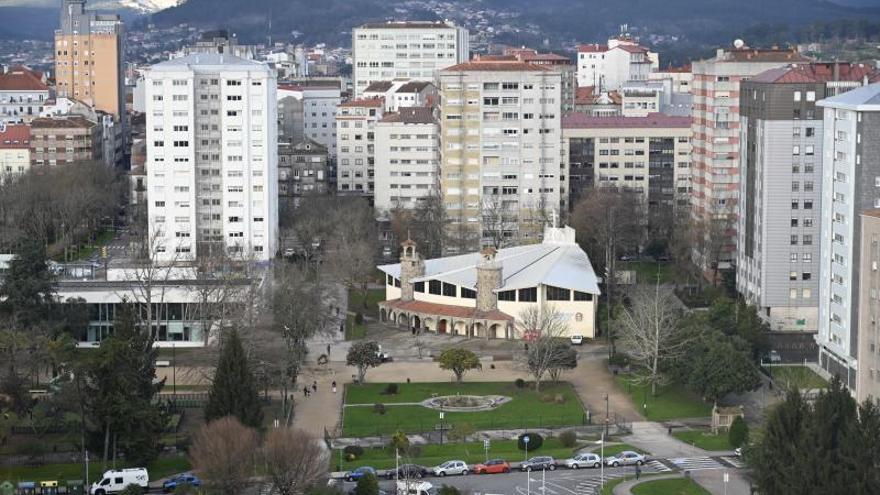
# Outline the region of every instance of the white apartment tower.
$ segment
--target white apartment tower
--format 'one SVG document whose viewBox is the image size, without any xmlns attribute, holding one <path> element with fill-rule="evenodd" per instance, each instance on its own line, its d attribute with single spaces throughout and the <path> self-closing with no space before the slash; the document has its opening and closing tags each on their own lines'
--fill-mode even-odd
<svg viewBox="0 0 880 495">
<path fill-rule="evenodd" d="M 375 147 L 375 186 L 374 207 L 380 211 L 386 211 L 396 208 L 415 208 L 426 198 L 438 192 L 439 178 L 439 124 L 431 107 L 402 107 L 398 112 L 385 114 L 375 127 L 376 142 Z"/>
<path fill-rule="evenodd" d="M 150 200 L 148 208 L 151 256 L 158 261 L 190 260 L 221 248 L 233 255 L 259 260 L 272 259 L 277 249 L 278 226 L 276 82 L 274 72 L 265 64 L 228 55 L 216 54 L 193 54 L 152 66 L 146 74 L 147 182 Z"/>
<path fill-rule="evenodd" d="M 336 116 L 337 146 L 337 193 L 372 196 L 374 191 L 375 137 L 375 125 L 382 118 L 385 105 L 383 98 L 360 98 L 343 103 L 338 107 Z"/>
<path fill-rule="evenodd" d="M 819 363 L 822 368 L 839 377 L 850 388 L 854 390 L 858 365 L 857 347 L 859 335 L 859 290 L 861 277 L 870 275 L 861 271 L 862 257 L 871 253 L 862 253 L 862 237 L 860 215 L 864 211 L 880 207 L 880 84 L 872 84 L 817 102 L 818 106 L 824 108 L 824 122 L 822 165 L 822 197 L 820 247 L 819 302 L 819 321 L 817 339 L 819 347 Z"/>
<path fill-rule="evenodd" d="M 433 81 L 436 71 L 469 60 L 469 37 L 468 30 L 449 21 L 435 22 L 413 21 L 402 21 L 365 24 L 353 30 L 352 50 L 353 66 L 353 82 L 356 96 L 361 96 L 363 92 L 372 82 L 396 79 L 407 79 L 427 81 Z"/>
<path fill-rule="evenodd" d="M 441 108 L 441 190 L 446 206 L 451 237 L 459 241 L 449 249 L 463 252 L 484 245 L 502 246 L 538 238 L 546 221 L 554 214 L 567 208 L 567 180 L 561 157 L 561 96 L 562 74 L 550 67 L 515 61 L 490 61 L 476 60 L 440 70 Z"/>
</svg>

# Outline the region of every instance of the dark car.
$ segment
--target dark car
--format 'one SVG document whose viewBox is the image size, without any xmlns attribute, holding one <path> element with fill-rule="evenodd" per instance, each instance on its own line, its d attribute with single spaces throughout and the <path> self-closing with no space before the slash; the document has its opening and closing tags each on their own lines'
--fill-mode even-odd
<svg viewBox="0 0 880 495">
<path fill-rule="evenodd" d="M 200 479 L 191 473 L 185 473 L 166 480 L 163 484 L 163 493 L 169 493 L 174 491 L 181 486 L 201 487 L 201 483 Z"/>
<path fill-rule="evenodd" d="M 552 471 L 556 469 L 556 463 L 553 457 L 547 456 L 539 456 L 528 459 L 520 465 L 520 469 L 523 471 L 551 470 Z"/>
<path fill-rule="evenodd" d="M 431 472 L 427 467 L 416 464 L 402 464 L 396 469 L 391 469 L 385 472 L 387 479 L 393 479 L 397 478 L 402 479 L 420 479 L 431 474 Z"/>
<path fill-rule="evenodd" d="M 374 468 L 367 466 L 362 466 L 364 467 L 359 467 L 352 471 L 345 473 L 345 480 L 351 482 L 357 481 L 361 478 L 368 474 L 370 474 L 376 477 L 376 472 Z"/>
</svg>

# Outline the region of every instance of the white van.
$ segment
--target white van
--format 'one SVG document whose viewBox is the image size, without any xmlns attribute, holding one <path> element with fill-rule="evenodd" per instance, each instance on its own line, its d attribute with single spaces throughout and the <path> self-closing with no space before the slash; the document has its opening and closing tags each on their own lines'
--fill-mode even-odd
<svg viewBox="0 0 880 495">
<path fill-rule="evenodd" d="M 137 485 L 146 491 L 148 489 L 149 479 L 148 471 L 144 468 L 131 468 L 120 470 L 110 470 L 105 472 L 100 481 L 92 484 L 89 493 L 92 495 L 107 495 L 120 492 L 130 485 Z"/>
<path fill-rule="evenodd" d="M 436 495 L 436 491 L 431 483 L 422 481 L 397 481 L 397 495 Z"/>
</svg>

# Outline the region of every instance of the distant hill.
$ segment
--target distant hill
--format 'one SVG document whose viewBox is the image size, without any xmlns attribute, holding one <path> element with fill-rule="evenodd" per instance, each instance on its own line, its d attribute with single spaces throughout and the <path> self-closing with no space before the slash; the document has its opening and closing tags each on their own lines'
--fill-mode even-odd
<svg viewBox="0 0 880 495">
<path fill-rule="evenodd" d="M 453 3 L 516 13 L 518 17 L 504 22 L 537 24 L 545 36 L 561 40 L 598 40 L 617 31 L 620 24 L 648 28 L 648 32 L 684 36 L 698 40 L 717 43 L 728 41 L 754 24 L 769 23 L 800 25 L 814 21 L 847 18 L 880 19 L 880 9 L 847 7 L 820 0 L 740 0 L 734 3 L 727 0 L 628 0 L 624 2 L 609 2 L 605 0 L 477 0 L 448 0 Z M 422 17 L 431 16 L 430 12 L 414 12 L 401 0 L 189 0 L 182 5 L 153 14 L 153 21 L 160 25 L 171 25 L 184 22 L 207 28 L 224 27 L 236 32 L 241 39 L 264 40 L 270 33 L 274 39 L 287 39 L 291 31 L 299 31 L 305 41 L 339 43 L 350 39 L 350 28 L 368 21 L 404 17 L 397 8 Z M 872 0 L 848 0 L 854 2 L 868 2 Z"/>
<path fill-rule="evenodd" d="M 53 39 L 55 30 L 58 26 L 58 8 L 24 7 L 0 7 L 0 19 L 4 19 L 0 24 L 0 39 L 35 39 L 46 40 Z"/>
</svg>

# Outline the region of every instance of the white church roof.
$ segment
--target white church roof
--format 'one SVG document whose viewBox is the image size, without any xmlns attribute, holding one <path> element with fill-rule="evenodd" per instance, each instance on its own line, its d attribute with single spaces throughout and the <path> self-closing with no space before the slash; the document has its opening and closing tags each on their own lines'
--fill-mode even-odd
<svg viewBox="0 0 880 495">
<path fill-rule="evenodd" d="M 524 288 L 535 287 L 542 284 L 594 294 L 600 294 L 597 279 L 587 255 L 576 243 L 574 239 L 575 231 L 569 227 L 557 228 L 547 227 L 545 232 L 543 243 L 499 249 L 495 257 L 495 262 L 501 264 L 503 281 L 502 286 L 495 292 Z M 433 280 L 438 280 L 453 284 L 475 289 L 477 279 L 476 266 L 482 257 L 479 252 L 468 254 L 425 260 L 425 276 L 414 279 L 415 282 Z M 379 269 L 395 278 L 400 278 L 400 264 L 379 265 Z"/>
</svg>

